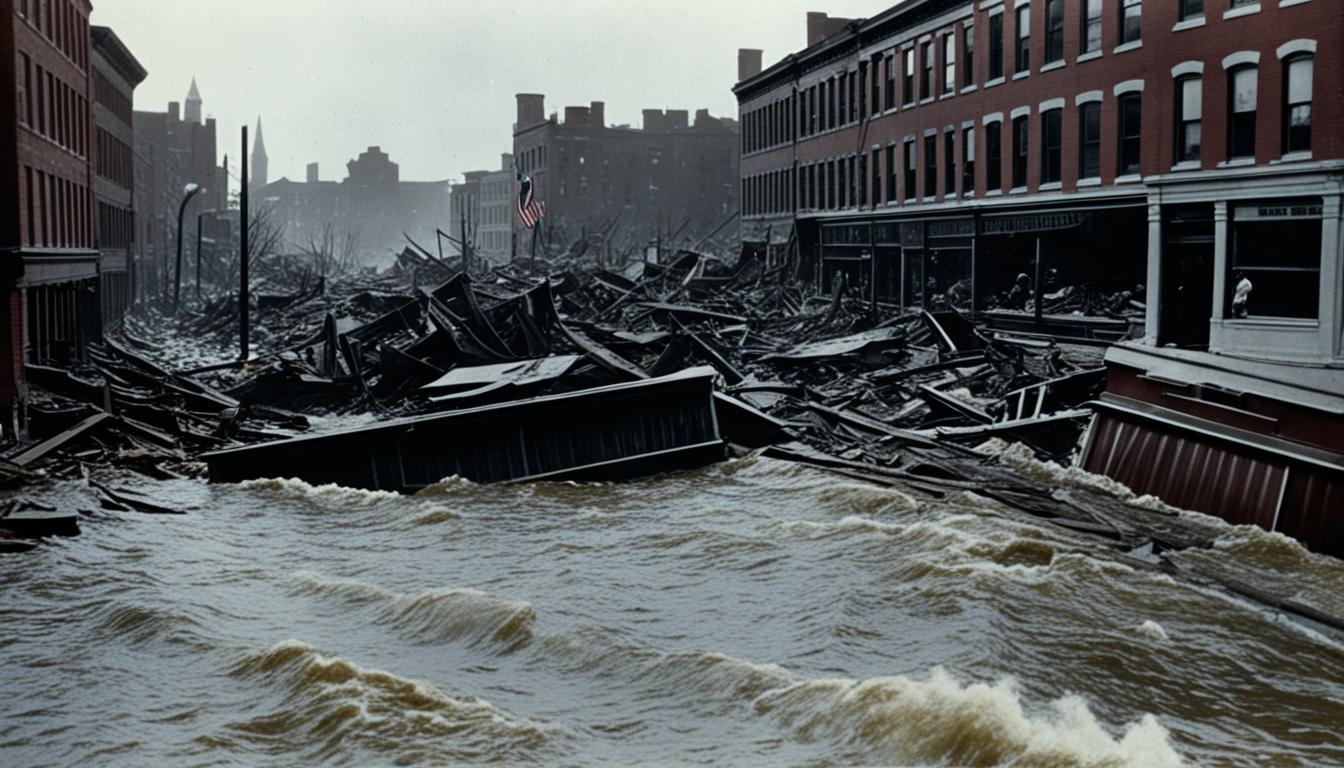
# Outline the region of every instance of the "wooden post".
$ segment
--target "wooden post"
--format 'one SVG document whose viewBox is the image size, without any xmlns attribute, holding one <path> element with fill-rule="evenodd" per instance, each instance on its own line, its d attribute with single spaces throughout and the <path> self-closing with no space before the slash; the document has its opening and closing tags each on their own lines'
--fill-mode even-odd
<svg viewBox="0 0 1344 768">
<path fill-rule="evenodd" d="M 239 313 L 240 325 L 240 359 L 246 361 L 249 356 L 249 333 L 250 329 L 249 306 L 249 288 L 248 281 L 250 252 L 249 235 L 250 216 L 249 211 L 248 126 L 242 126 L 242 135 L 240 210 Z"/>
</svg>

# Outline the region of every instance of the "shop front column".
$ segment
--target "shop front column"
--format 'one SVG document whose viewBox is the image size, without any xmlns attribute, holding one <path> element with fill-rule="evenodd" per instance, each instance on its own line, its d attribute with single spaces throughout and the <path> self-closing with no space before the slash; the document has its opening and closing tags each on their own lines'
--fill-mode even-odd
<svg viewBox="0 0 1344 768">
<path fill-rule="evenodd" d="M 1211 323 L 1217 325 L 1227 316 L 1226 303 L 1228 268 L 1229 226 L 1229 204 L 1225 201 L 1219 201 L 1214 204 L 1214 237 L 1213 294 Z"/>
<path fill-rule="evenodd" d="M 1344 263 L 1344 249 L 1341 245 L 1341 194 L 1324 195 L 1322 213 L 1322 254 L 1319 289 L 1320 293 L 1320 349 L 1325 358 L 1344 356 L 1344 351 L 1341 347 L 1341 326 L 1344 321 Z"/>
<path fill-rule="evenodd" d="M 1162 282 L 1162 210 L 1160 204 L 1152 203 L 1148 206 L 1148 227 L 1145 331 L 1144 344 L 1148 346 L 1157 346 L 1159 337 L 1159 321 L 1161 310 Z"/>
</svg>

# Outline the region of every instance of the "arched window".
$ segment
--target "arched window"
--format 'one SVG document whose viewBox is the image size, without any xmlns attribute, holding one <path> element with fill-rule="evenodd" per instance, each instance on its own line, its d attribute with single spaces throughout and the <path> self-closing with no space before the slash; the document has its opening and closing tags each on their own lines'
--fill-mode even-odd
<svg viewBox="0 0 1344 768">
<path fill-rule="evenodd" d="M 1243 158 L 1253 158 L 1255 154 L 1256 123 L 1258 103 L 1258 67 L 1249 65 L 1235 68 L 1229 71 L 1228 159 Z"/>
<path fill-rule="evenodd" d="M 1312 106 L 1314 71 L 1314 58 L 1309 55 L 1300 55 L 1284 61 L 1284 103 L 1282 111 L 1283 119 L 1283 154 L 1311 152 Z"/>
<path fill-rule="evenodd" d="M 1177 79 L 1176 140 L 1176 157 L 1178 163 L 1199 162 L 1201 157 L 1203 84 L 1201 76 L 1187 76 Z"/>
<path fill-rule="evenodd" d="M 1131 92 L 1120 96 L 1118 101 L 1119 113 L 1119 132 L 1118 175 L 1124 176 L 1141 174 L 1141 155 L 1142 93 Z"/>
<path fill-rule="evenodd" d="M 1100 178 L 1101 132 L 1101 101 L 1082 103 L 1079 108 L 1080 157 L 1079 179 Z"/>
</svg>

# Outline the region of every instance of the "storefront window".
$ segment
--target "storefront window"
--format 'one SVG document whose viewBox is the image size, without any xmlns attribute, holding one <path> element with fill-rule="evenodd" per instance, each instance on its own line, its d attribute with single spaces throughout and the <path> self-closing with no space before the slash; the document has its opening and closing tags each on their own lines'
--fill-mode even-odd
<svg viewBox="0 0 1344 768">
<path fill-rule="evenodd" d="M 1282 318 L 1315 319 L 1319 317 L 1319 295 L 1322 242 L 1322 201 L 1313 199 L 1242 204 L 1234 205 L 1228 276 L 1227 316 L 1231 318 Z"/>
</svg>

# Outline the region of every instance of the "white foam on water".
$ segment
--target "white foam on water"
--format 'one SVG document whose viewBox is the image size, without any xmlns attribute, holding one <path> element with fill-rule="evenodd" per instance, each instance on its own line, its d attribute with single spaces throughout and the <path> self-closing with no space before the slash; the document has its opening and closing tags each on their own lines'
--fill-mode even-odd
<svg viewBox="0 0 1344 768">
<path fill-rule="evenodd" d="M 323 504 L 335 505 L 339 508 L 354 506 L 366 508 L 385 502 L 404 498 L 399 493 L 384 491 L 372 491 L 345 487 L 334 484 L 315 486 L 297 478 L 248 479 L 237 486 L 245 490 L 276 494 L 281 496 Z"/>
<path fill-rule="evenodd" d="M 801 682 L 760 695 L 755 704 L 757 712 L 778 722 L 801 740 L 831 739 L 860 754 L 862 761 L 886 764 L 1013 765 L 1138 766 L 1144 768 L 1164 768 L 1183 765 L 1183 760 L 1170 743 L 1168 731 L 1150 714 L 1126 726 L 1118 738 L 1100 724 L 1082 697 L 1067 696 L 1053 702 L 1047 714 L 1028 713 L 1012 679 L 962 685 L 943 669 L 935 668 L 926 681 L 900 676 L 859 681 L 842 679 Z"/>
<path fill-rule="evenodd" d="M 1170 639 L 1168 634 L 1162 625 L 1152 620 L 1147 620 L 1133 630 L 1135 633 L 1143 637 L 1153 640 L 1166 642 Z"/>
</svg>

